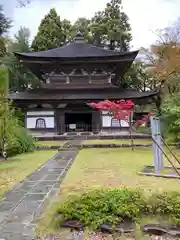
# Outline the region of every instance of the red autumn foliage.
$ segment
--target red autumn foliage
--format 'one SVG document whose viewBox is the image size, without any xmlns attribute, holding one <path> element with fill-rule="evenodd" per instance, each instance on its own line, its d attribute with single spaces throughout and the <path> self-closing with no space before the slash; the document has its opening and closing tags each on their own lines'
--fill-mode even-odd
<svg viewBox="0 0 180 240">
<path fill-rule="evenodd" d="M 133 126 L 137 128 L 138 127 L 145 123 L 147 123 L 149 121 L 150 117 L 152 114 L 150 111 L 148 114 L 141 119 L 136 121 Z"/>
<path fill-rule="evenodd" d="M 103 100 L 105 101 L 101 101 L 97 103 L 94 103 L 94 102 L 87 104 L 90 106 L 96 108 L 100 110 L 132 110 L 132 108 L 136 105 L 130 100 L 124 101 L 126 100 L 115 101 Z"/>
<path fill-rule="evenodd" d="M 129 121 L 129 119 L 132 113 L 133 113 L 133 109 L 135 106 L 135 105 L 131 100 L 127 100 L 113 101 L 105 100 L 97 103 L 94 103 L 94 102 L 87 104 L 90 106 L 99 110 L 100 111 L 104 111 L 102 110 L 108 111 L 109 115 L 110 115 L 116 119 L 118 120 L 122 120 Z M 146 123 L 151 115 L 151 113 L 147 114 L 149 115 L 144 116 L 141 120 L 137 120 L 133 125 L 133 126 L 138 127 L 143 124 Z"/>
</svg>

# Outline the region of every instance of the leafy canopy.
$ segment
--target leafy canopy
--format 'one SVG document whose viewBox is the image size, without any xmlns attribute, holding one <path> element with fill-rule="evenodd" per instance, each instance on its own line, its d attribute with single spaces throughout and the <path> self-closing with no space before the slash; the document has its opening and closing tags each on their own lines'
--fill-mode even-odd
<svg viewBox="0 0 180 240">
<path fill-rule="evenodd" d="M 33 151 L 35 147 L 33 138 L 26 132 L 25 128 L 21 126 L 21 123 L 20 123 L 18 118 L 16 117 L 15 110 L 7 99 L 8 95 L 8 72 L 6 68 L 1 66 L 0 71 L 0 139 L 1 141 L 2 137 L 6 137 L 6 139 L 8 156 L 18 154 L 25 152 Z M 1 149 L 2 151 L 2 147 L 1 145 Z"/>
<path fill-rule="evenodd" d="M 11 28 L 11 24 L 12 22 L 8 17 L 7 18 L 3 12 L 3 5 L 0 4 L 0 57 L 3 57 L 6 53 L 6 45 L 5 38 L 3 36 L 4 33 L 9 32 L 7 31 Z"/>
<path fill-rule="evenodd" d="M 7 18 L 3 12 L 3 5 L 0 4 L 0 36 L 1 36 L 8 31 L 11 27 L 11 24 L 12 22 L 8 17 Z"/>
<path fill-rule="evenodd" d="M 45 16 L 43 20 L 42 20 L 38 29 L 38 32 L 34 39 L 33 44 L 32 42 L 32 47 L 34 51 L 41 51 L 58 47 L 60 46 L 61 42 L 64 42 L 66 38 L 62 30 L 62 24 L 60 18 L 57 13 L 55 9 L 51 9 L 49 13 Z"/>
<path fill-rule="evenodd" d="M 61 20 L 57 13 L 55 9 L 51 9 L 49 13 L 43 19 L 40 24 L 37 35 L 36 35 L 32 44 L 33 51 L 40 51 L 55 48 L 60 46 L 60 45 L 72 40 L 75 36 L 77 31 L 81 31 L 87 41 L 94 44 L 99 45 L 105 46 L 110 49 L 114 50 L 127 51 L 130 46 L 130 42 L 132 38 L 131 32 L 131 28 L 129 22 L 128 16 L 122 11 L 122 7 L 121 0 L 111 0 L 102 11 L 97 12 L 92 19 L 80 18 L 72 25 L 67 19 Z"/>
<path fill-rule="evenodd" d="M 22 91 L 28 88 L 29 87 L 33 87 L 37 85 L 39 81 L 37 79 L 29 70 L 24 67 L 14 55 L 13 52 L 27 52 L 31 51 L 29 42 L 30 34 L 30 30 L 24 27 L 21 27 L 17 33 L 14 38 L 14 41 L 9 43 L 9 48 L 8 52 L 4 58 L 3 61 L 5 65 L 8 68 L 9 72 L 9 83 L 10 91 Z"/>
<path fill-rule="evenodd" d="M 166 133 L 174 139 L 177 140 L 180 136 L 180 93 L 178 92 L 179 93 L 175 93 L 170 96 L 166 97 L 166 98 L 161 107 L 162 109 L 162 113 L 165 126 L 166 132 Z"/>
</svg>

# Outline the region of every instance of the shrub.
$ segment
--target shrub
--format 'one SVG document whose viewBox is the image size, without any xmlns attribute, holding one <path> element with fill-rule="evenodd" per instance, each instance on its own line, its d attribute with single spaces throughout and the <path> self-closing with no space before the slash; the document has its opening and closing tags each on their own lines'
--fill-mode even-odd
<svg viewBox="0 0 180 240">
<path fill-rule="evenodd" d="M 149 216 L 153 215 L 158 216 L 165 217 L 165 219 L 169 218 L 173 224 L 180 226 L 180 193 L 176 192 L 160 193 L 153 194 L 147 199 L 142 192 L 137 189 L 132 189 L 123 188 L 119 189 L 98 189 L 87 192 L 80 196 L 76 196 L 72 197 L 58 207 L 58 214 L 61 214 L 61 220 L 74 220 L 79 221 L 83 223 L 94 230 L 100 227 L 101 224 L 106 223 L 110 223 L 115 224 L 119 221 L 129 219 L 138 222 L 143 215 Z"/>
<path fill-rule="evenodd" d="M 16 126 L 18 127 L 12 129 L 11 135 L 11 139 L 9 139 L 7 149 L 8 156 L 12 156 L 18 154 L 34 151 L 35 149 L 35 143 L 33 138 L 27 132 L 23 127 L 19 126 Z"/>
<path fill-rule="evenodd" d="M 14 108 L 8 100 L 8 71 L 5 67 L 1 67 L 0 70 L 0 102 L 0 142 L 4 136 L 6 138 L 8 155 L 14 155 L 20 153 L 32 151 L 35 147 L 34 145 L 33 138 L 30 136 L 28 134 L 22 125 L 22 117 L 20 117 L 20 112 L 15 110 Z M 1 151 L 2 153 L 2 148 Z"/>
<path fill-rule="evenodd" d="M 149 201 L 149 205 L 150 209 L 149 211 L 155 214 L 166 215 L 170 216 L 171 221 L 175 224 L 178 225 L 180 225 L 180 193 L 176 192 L 170 192 L 172 193 L 163 192 L 165 193 L 158 194 L 154 194 L 150 197 Z"/>
<path fill-rule="evenodd" d="M 141 214 L 147 212 L 147 207 L 145 199 L 141 191 L 137 190 L 123 188 L 121 189 L 108 189 L 94 190 L 86 193 L 79 197 L 74 197 L 70 199 L 59 207 L 58 212 L 62 214 L 64 220 L 75 220 L 83 222 L 86 225 L 94 229 L 98 228 L 101 224 L 109 222 L 114 224 L 121 220 L 126 218 L 134 220 L 138 220 Z"/>
<path fill-rule="evenodd" d="M 33 138 L 29 135 L 27 131 L 22 125 L 18 118 L 17 118 L 15 114 L 15 111 L 11 106 L 9 102 L 7 107 L 6 112 L 4 111 L 4 107 L 2 104 L 0 107 L 0 115 L 2 116 L 0 119 L 0 138 L 1 140 L 4 135 L 6 137 L 7 147 L 7 152 L 8 156 L 11 156 L 22 153 L 29 152 L 33 151 L 35 148 L 35 144 Z M 7 113 L 6 114 L 2 114 L 4 113 Z"/>
<path fill-rule="evenodd" d="M 180 135 L 180 97 L 180 93 L 178 92 L 179 93 L 175 93 L 165 98 L 161 108 L 162 110 L 162 117 L 161 118 L 164 126 L 162 130 L 163 130 L 168 137 L 170 135 L 172 139 L 176 140 L 177 141 L 179 139 Z"/>
</svg>

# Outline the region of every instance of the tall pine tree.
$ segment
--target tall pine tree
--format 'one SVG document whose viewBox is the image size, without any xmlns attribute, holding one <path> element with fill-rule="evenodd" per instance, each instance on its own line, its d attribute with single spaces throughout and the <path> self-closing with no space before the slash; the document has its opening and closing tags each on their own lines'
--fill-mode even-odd
<svg viewBox="0 0 180 240">
<path fill-rule="evenodd" d="M 0 36 L 1 36 L 8 31 L 11 26 L 12 21 L 7 17 L 5 15 L 3 12 L 3 5 L 0 4 Z"/>
<path fill-rule="evenodd" d="M 132 38 L 130 25 L 128 17 L 125 12 L 122 11 L 122 7 L 121 0 L 110 0 L 110 1 L 103 10 L 96 13 L 92 19 L 80 18 L 72 25 L 68 20 L 61 21 L 55 9 L 51 9 L 49 13 L 45 16 L 41 23 L 39 27 L 38 32 L 33 42 L 32 47 L 34 51 L 40 51 L 54 48 L 58 47 L 62 44 L 66 43 L 72 40 L 75 36 L 77 31 L 80 30 L 84 36 L 86 40 L 90 43 L 103 46 L 112 50 L 127 51 L 130 47 L 130 42 Z"/>
<path fill-rule="evenodd" d="M 14 56 L 13 52 L 30 52 L 30 48 L 29 43 L 30 33 L 29 29 L 25 28 L 26 27 L 21 27 L 15 36 L 9 47 L 9 51 L 7 55 L 6 55 L 3 60 L 5 66 L 6 65 L 9 71 L 9 85 L 10 91 L 14 92 L 15 91 L 23 91 L 29 87 L 34 87 L 38 85 L 39 84 L 39 80 L 27 69 L 23 66 L 21 62 Z"/>
<path fill-rule="evenodd" d="M 121 0 L 111 0 L 106 6 L 104 10 L 102 11 L 97 12 L 93 18 L 92 19 L 91 30 L 93 38 L 93 42 L 97 44 L 102 45 L 100 44 L 107 46 L 109 49 L 114 50 L 125 51 L 129 50 L 130 44 L 131 38 L 132 40 L 131 29 L 128 17 L 125 12 L 122 11 L 122 5 Z"/>
<path fill-rule="evenodd" d="M 33 50 L 36 51 L 41 51 L 58 47 L 62 44 L 62 41 L 64 43 L 66 39 L 66 37 L 62 30 L 62 24 L 60 18 L 57 13 L 55 9 L 51 9 L 49 13 L 45 16 L 43 20 L 42 20 L 38 29 L 38 32 L 33 41 L 32 46 Z"/>
</svg>

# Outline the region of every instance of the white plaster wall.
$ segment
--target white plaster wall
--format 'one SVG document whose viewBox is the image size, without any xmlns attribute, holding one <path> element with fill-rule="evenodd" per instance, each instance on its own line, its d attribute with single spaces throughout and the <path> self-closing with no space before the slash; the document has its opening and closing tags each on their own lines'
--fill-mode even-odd
<svg viewBox="0 0 180 240">
<path fill-rule="evenodd" d="M 38 118 L 42 118 L 45 119 L 46 127 L 47 128 L 53 128 L 55 127 L 54 118 L 55 117 L 41 117 L 37 116 L 39 117 L 27 117 L 26 122 L 26 127 L 29 129 L 35 129 L 36 125 L 36 121 Z"/>
<path fill-rule="evenodd" d="M 102 115 L 104 115 L 108 114 L 108 111 L 102 111 Z"/>
<path fill-rule="evenodd" d="M 105 127 L 111 127 L 111 117 L 109 116 L 102 116 L 102 126 Z"/>
<path fill-rule="evenodd" d="M 111 118 L 113 117 L 107 116 L 102 116 L 102 126 L 105 127 L 111 127 Z M 121 120 L 121 126 L 124 127 L 129 127 L 129 126 L 128 122 L 127 122 L 123 120 Z M 118 128 L 117 124 L 116 126 L 113 127 L 116 127 L 117 126 Z"/>
<path fill-rule="evenodd" d="M 129 127 L 129 123 L 127 121 L 121 120 L 121 126 L 124 127 Z"/>
<path fill-rule="evenodd" d="M 54 115 L 54 111 L 28 111 L 27 114 L 27 116 L 43 116 L 52 115 L 53 116 Z"/>
</svg>

